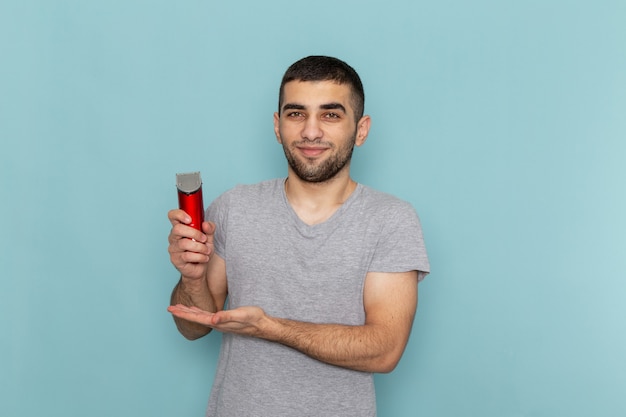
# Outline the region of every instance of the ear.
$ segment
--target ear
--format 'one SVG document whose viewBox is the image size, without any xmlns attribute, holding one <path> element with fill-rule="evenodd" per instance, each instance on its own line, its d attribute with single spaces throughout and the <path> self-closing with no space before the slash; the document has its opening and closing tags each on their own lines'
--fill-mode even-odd
<svg viewBox="0 0 626 417">
<path fill-rule="evenodd" d="M 278 143 L 282 144 L 282 138 L 281 140 L 279 125 L 280 127 L 280 116 L 277 111 L 276 113 L 275 111 L 273 118 L 274 130 L 276 138 L 278 142 Z"/>
<path fill-rule="evenodd" d="M 371 124 L 371 116 L 365 115 L 358 121 L 357 126 L 356 136 L 355 143 L 356 146 L 360 146 L 364 144 L 368 136 Z"/>
</svg>

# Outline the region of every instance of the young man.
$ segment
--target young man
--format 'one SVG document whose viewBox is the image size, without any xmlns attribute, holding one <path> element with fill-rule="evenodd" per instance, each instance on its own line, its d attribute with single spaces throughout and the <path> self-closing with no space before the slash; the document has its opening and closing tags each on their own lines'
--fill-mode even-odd
<svg viewBox="0 0 626 417">
<path fill-rule="evenodd" d="M 399 362 L 408 340 L 417 304 L 417 285 L 430 270 L 418 218 L 410 204 L 355 182 L 350 176 L 350 162 L 354 146 L 362 146 L 368 135 L 371 119 L 363 115 L 364 91 L 358 75 L 349 65 L 333 57 L 311 56 L 294 63 L 284 75 L 280 89 L 278 112 L 274 114 L 274 131 L 288 162 L 288 177 L 232 189 L 216 199 L 207 210 L 203 233 L 187 226 L 191 218 L 181 210 L 171 210 L 170 259 L 182 275 L 173 292 L 170 309 L 181 333 L 190 340 L 202 337 L 214 329 L 224 333 L 219 362 L 206 416 L 376 416 L 376 408 L 372 373 L 392 371 Z"/>
</svg>

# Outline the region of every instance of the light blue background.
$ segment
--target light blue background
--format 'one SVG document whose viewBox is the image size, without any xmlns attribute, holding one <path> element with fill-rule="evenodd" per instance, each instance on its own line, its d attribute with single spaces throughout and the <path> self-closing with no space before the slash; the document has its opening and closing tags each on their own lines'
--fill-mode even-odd
<svg viewBox="0 0 626 417">
<path fill-rule="evenodd" d="M 69 1 L 1 0 L 0 5 L 0 182 L 2 198 L 0 244 L 0 402 L 3 416 L 202 416 L 215 365 L 219 337 L 189 343 L 178 335 L 165 307 L 177 276 L 166 255 L 167 210 L 176 206 L 174 173 L 202 170 L 206 202 L 237 183 L 249 183 L 286 174 L 284 157 L 272 134 L 272 120 L 280 77 L 290 63 L 308 54 L 329 54 L 345 59 L 360 72 L 366 87 L 366 109 L 374 123 L 368 143 L 355 153 L 353 173 L 358 181 L 395 194 L 413 203 L 421 215 L 433 272 L 420 286 L 420 304 L 412 338 L 397 371 L 376 377 L 380 416 L 495 417 L 544 416 L 626 416 L 626 272 L 626 1 L 431 1 L 413 0 L 318 2 L 182 0 Z"/>
</svg>

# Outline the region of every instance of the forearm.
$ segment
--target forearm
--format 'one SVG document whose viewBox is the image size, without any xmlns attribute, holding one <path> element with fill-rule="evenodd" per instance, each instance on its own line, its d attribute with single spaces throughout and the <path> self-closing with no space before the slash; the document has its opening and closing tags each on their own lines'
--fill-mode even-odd
<svg viewBox="0 0 626 417">
<path fill-rule="evenodd" d="M 181 278 L 171 294 L 170 304 L 173 305 L 181 304 L 187 306 L 194 306 L 209 312 L 217 312 L 217 307 L 213 297 L 211 295 L 205 279 L 192 281 Z M 195 340 L 209 333 L 212 329 L 204 325 L 185 320 L 174 316 L 174 320 L 179 331 L 184 337 L 190 340 Z"/>
<path fill-rule="evenodd" d="M 288 346 L 320 361 L 334 365 L 361 371 L 383 373 L 391 372 L 395 367 L 403 352 L 406 340 L 401 340 L 390 333 L 388 328 L 383 325 L 368 324 L 356 326 L 333 324 L 317 324 L 270 317 L 268 326 L 264 326 L 263 333 L 260 337 Z"/>
<path fill-rule="evenodd" d="M 385 273 L 369 273 L 367 281 L 367 290 L 364 296 L 366 322 L 362 325 L 320 324 L 278 318 L 267 315 L 262 308 L 255 306 L 245 306 L 227 310 L 222 310 L 227 291 L 227 285 L 217 286 L 224 291 L 211 291 L 215 294 L 223 294 L 222 298 L 217 298 L 217 313 L 209 312 L 203 308 L 179 306 L 170 307 L 170 312 L 179 318 L 213 328 L 225 333 L 231 333 L 263 339 L 290 347 L 320 361 L 334 365 L 361 371 L 382 373 L 391 372 L 400 360 L 409 337 L 417 304 L 417 284 L 416 273 L 401 273 L 393 274 L 394 280 L 389 279 L 390 275 Z"/>
</svg>

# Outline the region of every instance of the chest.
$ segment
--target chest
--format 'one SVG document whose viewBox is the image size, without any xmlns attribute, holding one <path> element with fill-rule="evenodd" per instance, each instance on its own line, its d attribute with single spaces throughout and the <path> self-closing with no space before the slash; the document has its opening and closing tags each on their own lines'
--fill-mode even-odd
<svg viewBox="0 0 626 417">
<path fill-rule="evenodd" d="M 374 228 L 367 224 L 347 218 L 330 225 L 326 224 L 321 227 L 304 227 L 283 214 L 267 216 L 257 212 L 253 215 L 242 213 L 232 216 L 227 228 L 226 261 L 230 302 L 232 307 L 243 305 L 256 305 L 265 309 L 268 313 L 282 317 L 315 322 L 343 322 L 353 324 L 361 324 L 364 318 L 362 301 L 364 280 L 375 249 L 377 236 Z"/>
</svg>

